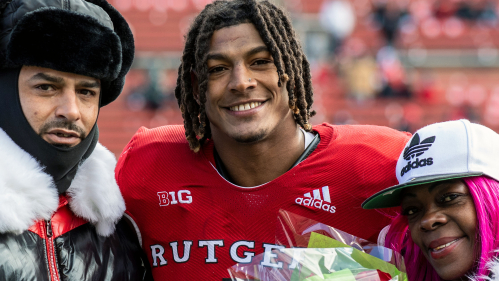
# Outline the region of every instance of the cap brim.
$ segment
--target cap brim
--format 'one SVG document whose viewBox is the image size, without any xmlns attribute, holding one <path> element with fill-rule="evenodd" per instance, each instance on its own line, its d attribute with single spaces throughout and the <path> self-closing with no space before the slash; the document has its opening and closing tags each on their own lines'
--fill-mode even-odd
<svg viewBox="0 0 499 281">
<path fill-rule="evenodd" d="M 469 172 L 465 173 L 447 174 L 440 175 L 436 175 L 414 178 L 405 183 L 393 186 L 383 190 L 373 195 L 367 199 L 362 203 L 362 208 L 367 209 L 386 208 L 400 206 L 401 200 L 400 196 L 403 189 L 412 186 L 430 183 L 452 179 L 470 177 L 483 175 L 483 172 Z"/>
</svg>

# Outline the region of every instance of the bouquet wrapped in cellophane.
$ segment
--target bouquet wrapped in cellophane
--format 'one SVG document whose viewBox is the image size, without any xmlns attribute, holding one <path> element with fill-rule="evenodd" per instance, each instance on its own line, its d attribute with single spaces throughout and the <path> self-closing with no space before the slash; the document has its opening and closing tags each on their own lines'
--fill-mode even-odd
<svg viewBox="0 0 499 281">
<path fill-rule="evenodd" d="M 403 259 L 399 254 L 389 249 L 366 240 L 359 238 L 335 228 L 281 209 L 278 218 L 279 224 L 276 235 L 276 244 L 282 246 L 254 257 L 250 263 L 245 264 L 239 263 L 228 269 L 230 275 L 233 281 L 251 280 L 268 281 L 311 281 L 324 280 L 347 281 L 407 281 Z"/>
</svg>

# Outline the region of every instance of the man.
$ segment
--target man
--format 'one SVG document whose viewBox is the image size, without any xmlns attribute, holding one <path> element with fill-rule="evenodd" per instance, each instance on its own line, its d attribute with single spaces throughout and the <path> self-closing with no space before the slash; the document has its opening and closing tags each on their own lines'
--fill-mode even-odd
<svg viewBox="0 0 499 281">
<path fill-rule="evenodd" d="M 283 209 L 332 226 L 365 239 L 376 241 L 378 232 L 391 220 L 377 212 L 368 212 L 360 209 L 360 203 L 372 193 L 396 182 L 392 172 L 398 156 L 410 135 L 386 128 L 370 126 L 334 126 L 327 124 L 312 127 L 308 121 L 312 114 L 312 88 L 309 66 L 287 16 L 270 2 L 235 0 L 215 2 L 206 6 L 194 21 L 188 34 L 178 78 L 176 94 L 184 119 L 184 127 L 168 126 L 150 130 L 140 129 L 127 146 L 118 161 L 116 176 L 127 205 L 127 210 L 138 225 L 143 247 L 152 265 L 153 275 L 156 279 L 185 280 L 221 280 L 229 277 L 226 269 L 237 263 L 248 263 L 256 255 L 263 253 L 269 256 L 262 261 L 263 266 L 279 266 L 270 258 L 270 251 L 280 248 L 275 244 L 278 210 Z"/>
<path fill-rule="evenodd" d="M 134 50 L 133 38 L 127 23 L 117 11 L 104 0 L 16 0 L 1 1 L 0 64 L 0 184 L 0 280 L 144 280 L 150 278 L 144 256 L 130 223 L 122 218 L 126 207 L 114 178 L 115 156 L 98 143 L 98 131 L 96 123 L 100 107 L 108 104 L 118 97 L 124 84 L 124 78 L 132 63 Z"/>
</svg>

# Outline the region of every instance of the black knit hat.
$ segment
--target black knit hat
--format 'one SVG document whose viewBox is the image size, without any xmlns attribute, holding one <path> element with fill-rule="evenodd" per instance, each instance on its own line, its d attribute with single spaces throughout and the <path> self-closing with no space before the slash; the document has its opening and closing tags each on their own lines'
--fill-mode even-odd
<svg viewBox="0 0 499 281">
<path fill-rule="evenodd" d="M 134 55 L 134 42 L 132 33 L 127 23 L 118 11 L 104 0 L 0 0 L 0 8 L 4 7 L 0 20 L 0 65 L 4 67 L 19 67 L 23 65 L 44 67 L 60 71 L 73 73 L 100 79 L 101 83 L 101 106 L 107 105 L 118 97 L 123 88 L 126 74 L 130 69 Z"/>
</svg>

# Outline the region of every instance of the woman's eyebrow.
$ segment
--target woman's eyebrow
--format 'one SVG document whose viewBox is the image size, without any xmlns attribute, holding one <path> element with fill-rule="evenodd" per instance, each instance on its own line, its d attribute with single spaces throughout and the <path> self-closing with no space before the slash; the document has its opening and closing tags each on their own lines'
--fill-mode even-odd
<svg viewBox="0 0 499 281">
<path fill-rule="evenodd" d="M 444 182 L 436 182 L 434 183 L 428 187 L 428 191 L 430 192 L 439 185 L 444 184 L 446 183 Z"/>
<path fill-rule="evenodd" d="M 417 197 L 416 194 L 407 192 L 407 193 L 402 194 L 401 198 L 401 202 L 405 197 Z"/>
</svg>

